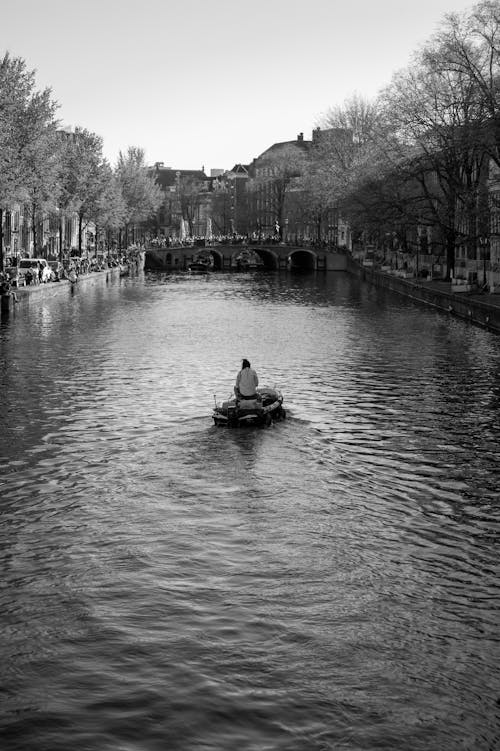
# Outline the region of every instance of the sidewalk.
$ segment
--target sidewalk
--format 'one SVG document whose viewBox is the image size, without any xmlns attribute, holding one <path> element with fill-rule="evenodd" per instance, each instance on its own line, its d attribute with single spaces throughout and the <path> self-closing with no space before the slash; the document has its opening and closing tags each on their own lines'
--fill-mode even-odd
<svg viewBox="0 0 500 751">
<path fill-rule="evenodd" d="M 466 292 L 453 292 L 451 282 L 439 280 L 425 281 L 427 280 L 414 280 L 415 284 L 419 285 L 425 288 L 435 289 L 447 294 L 458 300 L 479 302 L 482 306 L 486 306 L 500 310 L 500 294 L 474 291 Z"/>
<path fill-rule="evenodd" d="M 373 266 L 364 266 L 355 262 L 348 265 L 348 270 L 375 285 L 389 290 L 427 306 L 432 307 L 442 312 L 459 318 L 500 335 L 500 295 L 473 291 L 452 291 L 452 286 L 450 281 L 417 279 L 413 277 L 404 277 L 389 273 Z"/>
</svg>

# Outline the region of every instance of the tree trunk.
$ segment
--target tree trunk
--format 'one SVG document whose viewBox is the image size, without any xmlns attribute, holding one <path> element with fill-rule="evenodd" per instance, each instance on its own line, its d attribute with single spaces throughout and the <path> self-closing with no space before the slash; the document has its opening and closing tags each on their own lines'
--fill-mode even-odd
<svg viewBox="0 0 500 751">
<path fill-rule="evenodd" d="M 447 273 L 446 278 L 448 282 L 454 274 L 455 264 L 455 233 L 451 230 L 446 233 L 446 247 L 447 269 Z"/>
<path fill-rule="evenodd" d="M 82 252 L 82 232 L 83 218 L 81 214 L 79 214 L 78 221 L 78 253 L 81 258 Z"/>
<path fill-rule="evenodd" d="M 38 257 L 38 243 L 37 239 L 36 218 L 36 208 L 32 207 L 32 226 L 33 248 L 33 257 Z"/>
<path fill-rule="evenodd" d="M 59 261 L 62 262 L 63 258 L 63 242 L 64 238 L 63 233 L 63 219 L 60 215 L 59 224 Z"/>
<path fill-rule="evenodd" d="M 0 272 L 3 272 L 5 267 L 4 264 L 4 247 L 3 226 L 3 220 L 4 212 L 2 208 L 0 208 Z"/>
</svg>

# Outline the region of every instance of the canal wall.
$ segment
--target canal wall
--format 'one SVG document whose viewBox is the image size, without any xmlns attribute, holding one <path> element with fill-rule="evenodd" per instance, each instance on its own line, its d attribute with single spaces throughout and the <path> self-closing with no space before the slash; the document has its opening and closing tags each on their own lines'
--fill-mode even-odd
<svg viewBox="0 0 500 751">
<path fill-rule="evenodd" d="M 394 276 L 372 267 L 366 267 L 361 265 L 350 257 L 347 262 L 347 271 L 362 280 L 381 288 L 386 289 L 413 300 L 419 303 L 436 309 L 487 329 L 500 335 L 500 300 L 490 296 L 482 295 L 480 299 L 468 292 L 457 292 L 451 291 L 451 284 L 445 282 L 408 279 Z"/>
<path fill-rule="evenodd" d="M 12 289 L 18 300 L 18 304 L 29 304 L 32 302 L 36 303 L 48 300 L 57 296 L 67 295 L 71 293 L 72 283 L 66 279 L 55 282 L 51 282 L 41 283 Z M 84 289 L 94 285 L 105 284 L 113 278 L 119 277 L 121 270 L 117 267 L 112 267 L 107 269 L 80 275 L 75 285 L 79 288 Z M 8 301 L 4 299 L 7 296 L 2 296 L 2 304 L 1 309 L 3 314 L 11 312 L 16 304 L 12 295 Z"/>
</svg>

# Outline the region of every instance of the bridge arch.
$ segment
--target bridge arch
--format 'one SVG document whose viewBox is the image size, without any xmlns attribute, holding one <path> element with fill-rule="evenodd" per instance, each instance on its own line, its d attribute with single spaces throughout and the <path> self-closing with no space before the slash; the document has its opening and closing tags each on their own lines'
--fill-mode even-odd
<svg viewBox="0 0 500 751">
<path fill-rule="evenodd" d="M 245 248 L 250 247 L 251 250 L 257 254 L 264 264 L 264 268 L 272 270 L 276 270 L 280 268 L 279 257 L 278 253 L 269 248 L 253 246 L 244 246 Z M 242 246 L 232 251 L 230 257 L 230 263 L 233 268 L 237 266 L 237 256 L 242 252 Z"/>
<path fill-rule="evenodd" d="M 280 264 L 279 261 L 279 255 L 275 251 L 270 248 L 260 248 L 256 250 L 256 251 L 263 262 L 266 269 L 274 270 L 279 269 Z"/>
<path fill-rule="evenodd" d="M 223 269 L 224 265 L 224 257 L 222 252 L 212 247 L 207 248 L 210 252 L 212 256 L 214 263 L 214 269 L 219 270 Z"/>
<path fill-rule="evenodd" d="M 291 270 L 316 270 L 318 267 L 318 258 L 316 253 L 312 249 L 307 248 L 292 250 L 288 257 L 288 265 Z"/>
</svg>

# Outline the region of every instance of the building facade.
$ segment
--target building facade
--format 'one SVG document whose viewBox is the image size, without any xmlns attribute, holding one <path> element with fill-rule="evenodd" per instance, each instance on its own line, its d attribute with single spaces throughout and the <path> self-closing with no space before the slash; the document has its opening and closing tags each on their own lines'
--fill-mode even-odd
<svg viewBox="0 0 500 751">
<path fill-rule="evenodd" d="M 57 260 L 74 255 L 79 251 L 79 222 L 77 214 L 73 212 L 63 216 L 60 212 L 45 213 L 41 216 L 37 216 L 34 220 L 21 204 L 15 204 L 8 209 L 3 211 L 1 216 L 2 228 L 3 259 L 6 265 L 17 265 L 17 259 L 34 256 L 51 260 Z M 96 229 L 94 223 L 89 223 L 81 229 L 81 249 L 83 254 L 93 254 L 95 250 L 95 233 Z"/>
</svg>

